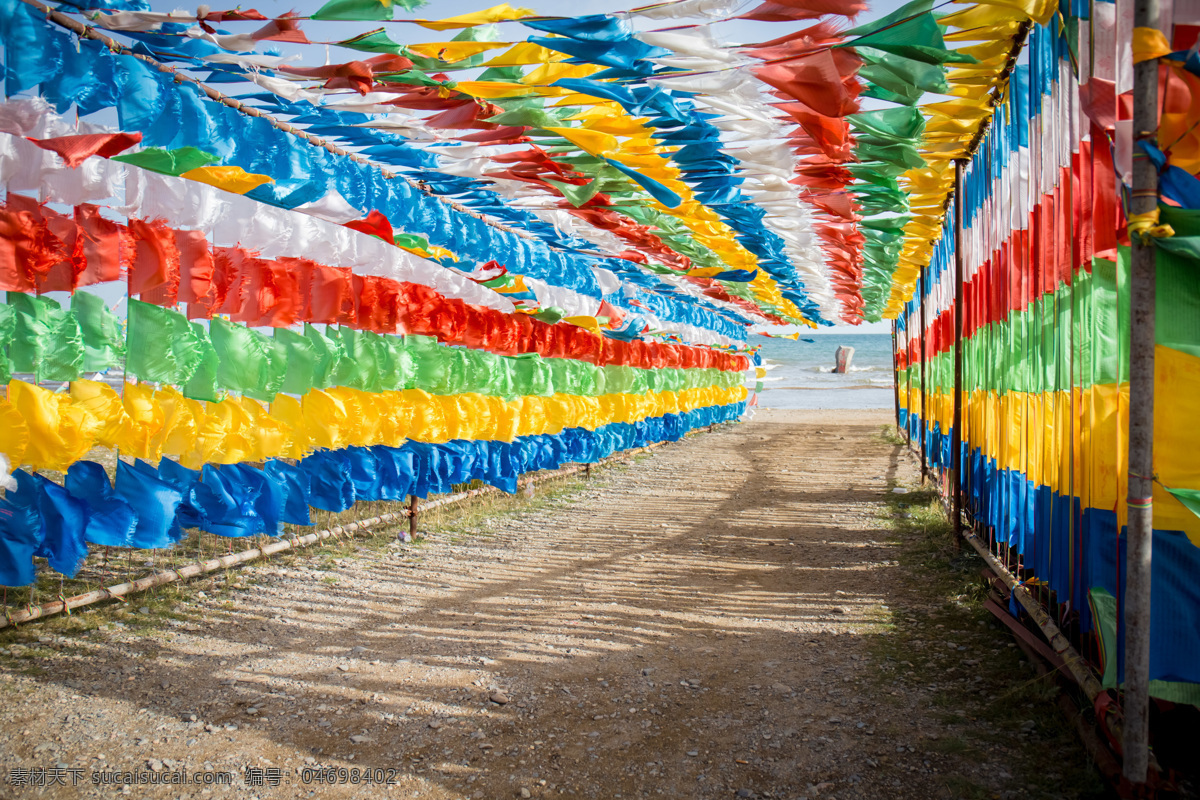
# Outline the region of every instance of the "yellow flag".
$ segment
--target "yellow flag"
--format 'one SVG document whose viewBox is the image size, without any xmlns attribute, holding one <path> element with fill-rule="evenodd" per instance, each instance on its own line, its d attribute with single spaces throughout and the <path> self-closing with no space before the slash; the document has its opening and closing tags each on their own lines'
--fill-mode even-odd
<svg viewBox="0 0 1200 800">
<path fill-rule="evenodd" d="M 536 16 L 536 12 L 526 8 L 514 8 L 505 3 L 481 11 L 437 20 L 418 20 L 417 24 L 428 29 L 441 30 L 470 27 L 527 17 Z"/>
<path fill-rule="evenodd" d="M 33 468 L 64 471 L 92 447 L 93 440 L 84 433 L 86 418 L 79 408 L 71 413 L 69 396 L 58 395 L 40 387 L 17 380 L 9 382 L 8 395 L 11 405 L 23 418 L 28 431 L 28 442 L 22 460 Z"/>
<path fill-rule="evenodd" d="M 105 383 L 81 379 L 70 382 L 70 394 L 74 403 L 88 413 L 93 421 L 92 434 L 99 445 L 109 447 L 119 447 L 122 438 L 130 434 L 132 424 L 122 402 L 121 398 L 113 388 Z"/>
<path fill-rule="evenodd" d="M 1133 33 L 1132 49 L 1133 53 L 1133 60 L 1135 64 L 1165 56 L 1173 52 L 1164 33 L 1158 29 L 1146 27 L 1135 27 Z"/>
<path fill-rule="evenodd" d="M 565 317 L 562 321 L 585 329 L 598 335 L 602 335 L 601 327 L 598 320 L 595 316 L 579 315 L 577 316 Z"/>
<path fill-rule="evenodd" d="M 561 127 L 549 127 L 545 129 L 559 135 L 587 153 L 601 157 L 615 152 L 618 148 L 617 138 L 609 134 L 579 128 Z"/>
<path fill-rule="evenodd" d="M 520 66 L 539 64 L 546 64 L 561 61 L 569 57 L 565 54 L 551 50 L 540 45 L 528 42 L 518 42 L 510 47 L 507 51 L 494 57 L 481 66 L 487 67 Z"/>
<path fill-rule="evenodd" d="M 439 60 L 448 63 L 453 63 L 489 50 L 507 47 L 508 43 L 502 42 L 453 41 L 451 42 L 442 42 L 420 43 L 407 45 L 408 49 L 426 58 Z"/>
<path fill-rule="evenodd" d="M 269 183 L 274 183 L 274 179 L 265 175 L 248 173 L 240 167 L 232 166 L 204 166 L 181 173 L 181 177 L 210 185 L 237 194 L 245 194 L 262 185 Z"/>
<path fill-rule="evenodd" d="M 7 457 L 9 472 L 24 463 L 24 455 L 29 442 L 29 428 L 19 412 L 11 403 L 4 399 L 0 399 L 0 452 Z"/>
</svg>

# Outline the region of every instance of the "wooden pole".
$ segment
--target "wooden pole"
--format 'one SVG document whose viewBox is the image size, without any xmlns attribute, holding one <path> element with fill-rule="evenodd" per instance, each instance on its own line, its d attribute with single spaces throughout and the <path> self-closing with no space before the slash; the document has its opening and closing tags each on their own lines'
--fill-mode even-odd
<svg viewBox="0 0 1200 800">
<path fill-rule="evenodd" d="M 386 513 L 376 517 L 274 542 L 265 546 L 202 561 L 67 598 L 40 605 L 29 604 L 18 612 L 0 617 L 0 629 L 116 598 L 126 597 L 158 586 L 184 581 L 197 576 L 251 562 L 276 553 L 300 549 L 333 537 L 364 532 L 377 525 L 398 522 L 409 513 Z M 418 512 L 448 506 L 457 505 L 477 496 L 500 492 L 495 486 L 484 486 L 417 504 Z M 518 479 L 518 487 L 572 476 L 583 471 L 585 466 L 577 465 Z M 608 456 L 597 463 L 604 465 L 665 446 L 668 442 L 662 441 Z"/>
<path fill-rule="evenodd" d="M 1145 784 L 1149 761 L 1149 708 L 1152 534 L 1153 528 L 1153 442 L 1156 275 L 1155 245 L 1135 235 L 1131 239 L 1129 388 L 1130 392 L 1128 447 L 1128 520 L 1124 606 L 1124 724 L 1123 739 L 1124 777 L 1134 785 Z M 1153 212 L 1157 207 L 1157 174 L 1153 164 L 1137 144 L 1155 140 L 1158 126 L 1158 59 L 1150 59 L 1134 65 L 1133 110 L 1134 141 L 1131 216 Z M 1134 27 L 1158 28 L 1159 0 L 1135 0 Z"/>
<path fill-rule="evenodd" d="M 961 485 L 962 465 L 963 371 L 964 298 L 964 258 L 963 229 L 964 219 L 963 198 L 963 160 L 956 160 L 955 165 L 954 213 L 955 276 L 954 328 L 954 381 L 953 418 L 951 436 L 951 472 L 950 477 L 951 511 L 954 540 L 957 548 L 961 535 L 961 515 L 962 493 Z"/>
<path fill-rule="evenodd" d="M 897 322 L 893 319 L 891 329 L 892 357 L 894 392 L 894 407 L 897 432 L 900 430 L 900 408 L 898 374 L 897 335 Z"/>
<path fill-rule="evenodd" d="M 929 424 L 927 403 L 926 382 L 926 305 L 927 271 L 922 269 L 919 278 L 918 287 L 919 295 L 920 355 L 920 413 L 917 431 L 920 438 L 919 447 L 921 470 L 921 481 L 922 485 L 926 482 L 928 474 L 925 431 Z"/>
</svg>

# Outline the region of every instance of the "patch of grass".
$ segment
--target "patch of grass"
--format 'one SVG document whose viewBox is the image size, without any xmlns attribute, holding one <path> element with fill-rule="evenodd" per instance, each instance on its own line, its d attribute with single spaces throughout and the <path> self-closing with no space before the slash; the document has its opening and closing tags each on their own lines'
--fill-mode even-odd
<svg viewBox="0 0 1200 800">
<path fill-rule="evenodd" d="M 952 796 L 960 800 L 991 800 L 992 794 L 988 789 L 969 779 L 961 776 L 952 775 L 946 777 L 944 781 Z"/>
<path fill-rule="evenodd" d="M 890 445 L 899 446 L 904 445 L 908 442 L 900 433 L 898 427 L 892 424 L 889 424 L 881 426 L 877 435 L 880 440 Z"/>
<path fill-rule="evenodd" d="M 947 736 L 949 737 L 940 738 L 934 742 L 932 749 L 944 754 L 963 755 L 969 755 L 976 751 L 967 740 L 958 736 Z"/>
<path fill-rule="evenodd" d="M 891 538 L 912 599 L 904 608 L 894 610 L 890 628 L 879 626 L 873 640 L 881 684 L 909 689 L 932 687 L 930 703 L 940 711 L 945 730 L 931 748 L 951 760 L 974 761 L 980 753 L 1006 748 L 1005 765 L 1027 796 L 1079 800 L 1106 797 L 1105 787 L 1075 732 L 1054 703 L 1060 688 L 1052 675 L 1038 676 L 1014 643 L 1008 631 L 983 607 L 989 588 L 981 573 L 986 563 L 967 545 L 956 547 L 951 526 L 934 488 L 909 487 L 906 494 L 887 493 L 881 515 L 893 531 Z M 955 798 L 991 797 L 989 791 L 950 769 L 943 769 L 947 788 Z M 1048 782 L 1047 774 L 1061 776 Z"/>
</svg>

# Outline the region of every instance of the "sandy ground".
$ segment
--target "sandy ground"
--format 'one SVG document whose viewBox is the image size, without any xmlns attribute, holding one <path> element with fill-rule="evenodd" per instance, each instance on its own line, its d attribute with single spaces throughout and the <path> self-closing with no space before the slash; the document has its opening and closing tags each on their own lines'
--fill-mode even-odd
<svg viewBox="0 0 1200 800">
<path fill-rule="evenodd" d="M 750 422 L 668 446 L 554 501 L 475 519 L 470 530 L 435 533 L 419 546 L 360 547 L 346 558 L 310 555 L 230 574 L 222 592 L 190 590 L 175 616 L 137 625 L 138 599 L 125 610 L 95 612 L 98 630 L 55 635 L 31 625 L 21 629 L 25 645 L 0 652 L 0 758 L 10 783 L 0 782 L 0 796 L 291 797 L 901 798 L 956 797 L 955 780 L 988 786 L 986 796 L 1016 796 L 1000 752 L 980 762 L 934 746 L 946 726 L 922 689 L 891 684 L 879 667 L 878 643 L 896 609 L 920 602 L 904 579 L 880 509 L 888 486 L 914 478 L 907 459 L 878 435 L 888 412 L 766 411 Z M 160 774 L 208 769 L 235 773 L 234 786 L 93 786 L 91 780 L 109 769 Z M 12 785 L 13 769 L 50 769 L 59 786 L 32 789 Z M 363 783 L 362 773 L 392 781 L 386 786 Z"/>
</svg>

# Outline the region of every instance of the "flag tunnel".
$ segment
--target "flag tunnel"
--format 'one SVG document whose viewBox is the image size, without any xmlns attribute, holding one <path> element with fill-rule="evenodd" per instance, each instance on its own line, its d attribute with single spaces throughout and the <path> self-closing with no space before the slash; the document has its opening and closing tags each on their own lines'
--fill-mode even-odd
<svg viewBox="0 0 1200 800">
<path fill-rule="evenodd" d="M 38 0 L 0 0 L 5 92 L 0 107 L 0 381 L 0 446 L 7 489 L 0 503 L 0 584 L 14 588 L 74 575 L 97 549 L 171 550 L 195 531 L 220 537 L 293 536 L 316 524 L 315 511 L 350 512 L 361 502 L 409 503 L 477 481 L 511 493 L 526 472 L 587 464 L 752 414 L 764 382 L 758 335 L 793 339 L 816 327 L 892 321 L 898 426 L 999 569 L 1081 655 L 1080 665 L 1126 715 L 1127 778 L 1144 783 L 1145 704 L 1200 706 L 1200 433 L 1200 179 L 1200 14 L 1128 2 L 1012 0 L 942 4 L 916 0 L 863 23 L 864 2 L 679 0 L 586 17 L 545 16 L 506 4 L 446 19 L 423 16 L 421 0 L 332 0 L 313 12 L 270 18 L 252 9 L 165 12 L 140 0 L 71 0 L 52 9 Z M 717 38 L 728 22 L 780 29 L 762 42 L 731 44 Z"/>
<path fill-rule="evenodd" d="M 1200 379 L 1197 263 L 1195 208 L 1200 206 L 1192 126 L 1200 116 L 1200 87 L 1189 52 L 1197 33 L 1191 19 L 1162 20 L 1164 30 L 1129 26 L 1118 5 L 1094 3 L 1064 7 L 1047 25 L 1033 24 L 1027 32 L 1027 62 L 1014 65 L 1005 91 L 975 149 L 959 158 L 955 191 L 896 320 L 898 422 L 949 500 L 961 505 L 982 542 L 1071 639 L 1096 679 L 1097 705 L 1131 687 L 1126 659 L 1131 636 L 1149 641 L 1145 686 L 1158 711 L 1200 703 L 1200 534 L 1196 417 Z M 1136 249 L 1149 250 L 1158 293 L 1151 295 L 1153 434 L 1152 488 L 1153 526 L 1148 615 L 1136 631 L 1128 626 L 1132 592 L 1127 566 L 1133 504 L 1130 425 L 1150 413 L 1145 405 L 1131 404 L 1131 359 Z M 1131 209 L 1131 119 L 1134 62 L 1156 68 L 1162 111 L 1135 158 L 1151 161 L 1161 183 L 1152 214 L 1137 216 Z M 1131 715 L 1097 714 L 1119 743 Z"/>
</svg>

